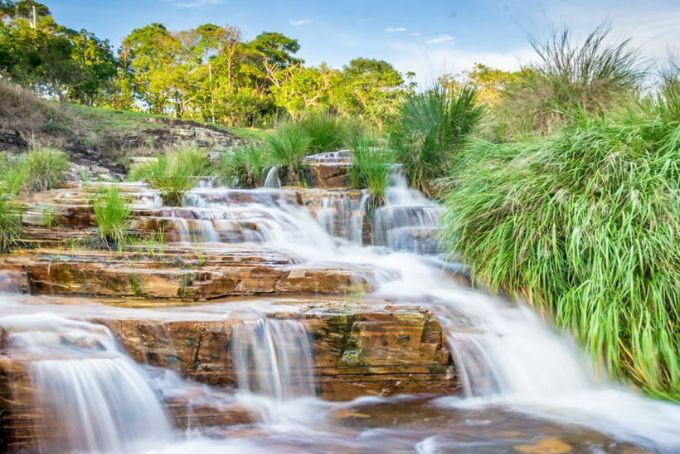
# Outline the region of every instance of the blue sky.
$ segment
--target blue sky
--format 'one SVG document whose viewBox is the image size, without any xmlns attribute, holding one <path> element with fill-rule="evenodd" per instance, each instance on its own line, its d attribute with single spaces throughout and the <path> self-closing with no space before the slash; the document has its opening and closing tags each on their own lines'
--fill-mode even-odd
<svg viewBox="0 0 680 454">
<path fill-rule="evenodd" d="M 420 85 L 431 83 L 440 73 L 463 71 L 478 61 L 505 69 L 511 69 L 531 60 L 533 54 L 527 42 L 527 35 L 545 36 L 553 27 L 567 25 L 581 35 L 604 21 L 611 25 L 614 37 L 631 37 L 635 45 L 649 58 L 665 59 L 671 51 L 680 54 L 680 0 L 449 0 L 405 0 L 377 1 L 361 0 L 309 1 L 243 0 L 44 0 L 59 22 L 73 28 L 86 28 L 117 46 L 128 31 L 152 22 L 161 22 L 172 30 L 190 28 L 206 22 L 239 26 L 247 40 L 264 31 L 277 31 L 298 39 L 302 47 L 299 54 L 310 64 L 327 63 L 337 68 L 356 56 L 386 59 L 402 71 L 415 71 Z"/>
</svg>

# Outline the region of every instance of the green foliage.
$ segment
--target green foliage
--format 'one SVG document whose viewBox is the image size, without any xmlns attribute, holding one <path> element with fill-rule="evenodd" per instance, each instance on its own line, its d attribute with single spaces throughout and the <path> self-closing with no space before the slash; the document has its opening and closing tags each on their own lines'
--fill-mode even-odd
<svg viewBox="0 0 680 454">
<path fill-rule="evenodd" d="M 389 183 L 391 169 L 394 164 L 394 154 L 380 145 L 378 140 L 370 136 L 363 136 L 355 141 L 352 147 L 352 166 L 350 169 L 350 175 L 356 188 L 366 188 L 372 196 L 372 204 L 379 205 L 383 203 Z"/>
<path fill-rule="evenodd" d="M 525 68 L 522 75 L 504 90 L 498 112 L 500 131 L 496 134 L 517 135 L 536 132 L 548 134 L 573 116 L 583 113 L 600 114 L 635 91 L 644 74 L 637 52 L 631 48 L 629 39 L 610 45 L 608 30 L 598 26 L 581 44 L 574 43 L 568 29 L 555 33 L 544 42 L 533 40 L 532 45 L 539 57 L 538 63 Z"/>
<path fill-rule="evenodd" d="M 534 305 L 552 312 L 558 325 L 570 329 L 596 358 L 603 361 L 612 373 L 626 376 L 650 392 L 680 397 L 680 339 L 677 335 L 680 319 L 678 310 L 680 273 L 680 196 L 680 118 L 664 116 L 670 105 L 678 106 L 678 99 L 667 98 L 662 102 L 650 103 L 605 117 L 585 117 L 549 136 L 503 144 L 480 142 L 471 143 L 453 189 L 446 199 L 447 210 L 443 220 L 444 236 L 452 250 L 460 251 L 476 277 L 494 288 L 521 295 Z"/>
<path fill-rule="evenodd" d="M 339 93 L 333 96 L 339 98 L 340 110 L 348 116 L 359 115 L 374 123 L 378 129 L 382 129 L 385 121 L 397 114 L 399 106 L 404 98 L 410 91 L 410 87 L 406 86 L 402 75 L 390 64 L 386 61 L 362 58 L 352 59 L 342 70 L 342 80 L 337 89 Z"/>
<path fill-rule="evenodd" d="M 128 179 L 135 181 L 140 180 L 147 182 L 151 187 L 159 191 L 166 205 L 175 206 L 181 205 L 184 194 L 195 186 L 197 177 L 208 175 L 210 170 L 208 157 L 206 153 L 196 148 L 177 148 L 163 155 L 158 156 L 156 160 L 142 164 L 131 170 Z"/>
<path fill-rule="evenodd" d="M 65 177 L 65 173 L 69 165 L 68 156 L 65 152 L 51 148 L 37 148 L 30 151 L 22 157 L 21 165 L 24 167 L 25 179 L 25 184 L 31 191 L 44 191 L 58 187 L 63 181 Z"/>
<path fill-rule="evenodd" d="M 18 194 L 24 185 L 26 180 L 26 167 L 19 159 L 11 159 L 3 154 L 0 157 L 0 194 L 14 196 Z"/>
<path fill-rule="evenodd" d="M 206 23 L 192 29 L 172 31 L 160 23 L 152 23 L 132 30 L 122 41 L 118 56 L 114 55 L 110 43 L 85 30 L 72 30 L 57 23 L 46 6 L 33 2 L 14 2 L 3 0 L 0 28 L 0 69 L 22 85 L 59 100 L 124 109 L 143 108 L 156 115 L 173 115 L 179 118 L 216 122 L 232 126 L 257 126 L 274 124 L 282 115 L 297 118 L 307 110 L 330 110 L 345 116 L 360 116 L 381 127 L 385 117 L 394 113 L 399 102 L 409 90 L 401 74 L 385 61 L 360 58 L 351 61 L 341 70 L 322 65 L 307 68 L 298 56 L 300 45 L 297 40 L 276 32 L 263 32 L 250 41 L 244 40 L 239 27 Z M 22 5 L 37 5 L 38 21 L 33 28 L 31 8 Z"/>
<path fill-rule="evenodd" d="M 286 168 L 293 183 L 299 182 L 299 176 L 298 172 L 308 151 L 311 140 L 304 130 L 299 125 L 292 123 L 284 123 L 271 133 L 267 140 L 268 150 L 274 164 Z"/>
<path fill-rule="evenodd" d="M 310 139 L 309 150 L 314 152 L 331 151 L 336 150 L 345 145 L 345 141 L 343 125 L 343 121 L 336 116 L 325 112 L 316 111 L 312 111 L 303 116 L 297 123 L 307 135 Z"/>
<path fill-rule="evenodd" d="M 23 185 L 24 179 L 24 167 L 18 163 L 10 161 L 6 156 L 0 154 L 0 253 L 5 253 L 18 243 L 22 222 L 22 214 L 23 210 L 16 200 L 16 195 Z"/>
<path fill-rule="evenodd" d="M 17 2 L 14 8 L 8 7 L 5 14 L 7 18 L 0 27 L 0 68 L 7 72 L 13 79 L 25 85 L 29 85 L 43 94 L 90 104 L 102 98 L 116 69 L 116 63 L 110 44 L 85 30 L 76 31 L 55 23 L 48 8 L 36 2 Z M 31 18 L 33 4 L 38 8 L 36 27 L 33 29 Z"/>
<path fill-rule="evenodd" d="M 433 193 L 433 182 L 447 175 L 453 159 L 467 136 L 478 123 L 484 108 L 476 103 L 476 90 L 465 86 L 457 89 L 446 89 L 441 86 L 435 88 L 408 98 L 402 107 L 399 117 L 390 129 L 390 144 L 395 151 L 398 161 L 402 163 L 412 185 L 430 195 Z"/>
<path fill-rule="evenodd" d="M 131 224 L 132 216 L 132 210 L 128 202 L 124 196 L 120 194 L 116 186 L 98 188 L 96 193 L 92 200 L 92 203 L 100 238 L 110 245 L 122 246 L 125 240 L 126 234 Z"/>
<path fill-rule="evenodd" d="M 221 154 L 216 173 L 230 180 L 237 180 L 241 187 L 258 187 L 261 183 L 264 169 L 270 165 L 267 151 L 260 146 L 255 144 L 247 144 Z"/>
<path fill-rule="evenodd" d="M 11 195 L 0 192 L 0 253 L 6 253 L 13 247 L 17 245 L 20 237 L 22 222 L 22 208 L 14 199 Z"/>
</svg>

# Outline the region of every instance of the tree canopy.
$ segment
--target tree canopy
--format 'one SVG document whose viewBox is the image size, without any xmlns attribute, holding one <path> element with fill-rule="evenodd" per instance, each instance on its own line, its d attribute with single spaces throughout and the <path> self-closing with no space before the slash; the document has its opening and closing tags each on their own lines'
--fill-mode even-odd
<svg viewBox="0 0 680 454">
<path fill-rule="evenodd" d="M 300 42 L 279 32 L 264 31 L 251 40 L 245 40 L 240 28 L 230 25 L 203 24 L 188 30 L 173 31 L 156 22 L 132 30 L 122 41 L 116 52 L 109 42 L 84 29 L 77 31 L 57 24 L 46 6 L 31 0 L 0 0 L 0 72 L 44 96 L 72 102 L 146 111 L 189 119 L 220 122 L 229 125 L 267 125 L 284 116 L 298 117 L 306 110 L 325 110 L 341 115 L 363 117 L 381 128 L 385 119 L 396 112 L 398 104 L 413 88 L 391 64 L 382 60 L 355 58 L 339 70 L 324 64 L 309 67 L 299 55 Z"/>
</svg>

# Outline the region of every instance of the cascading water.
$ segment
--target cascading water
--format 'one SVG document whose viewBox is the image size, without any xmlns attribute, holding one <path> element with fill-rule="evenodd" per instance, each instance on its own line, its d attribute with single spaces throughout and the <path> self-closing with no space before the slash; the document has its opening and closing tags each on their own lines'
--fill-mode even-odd
<svg viewBox="0 0 680 454">
<path fill-rule="evenodd" d="M 437 253 L 436 225 L 441 209 L 416 191 L 408 188 L 402 176 L 395 174 L 387 196 L 387 205 L 376 210 L 373 228 L 376 242 L 397 251 L 391 253 L 334 242 L 327 230 L 281 191 L 263 192 L 249 191 L 256 196 L 235 204 L 226 193 L 195 193 L 195 199 L 201 201 L 199 205 L 222 211 L 226 218 L 242 217 L 257 225 L 256 230 L 262 231 L 261 241 L 272 248 L 292 252 L 304 262 L 367 266 L 380 271 L 375 295 L 396 301 L 418 301 L 436 314 L 445 328 L 466 398 L 442 401 L 442 405 L 461 406 L 508 406 L 516 410 L 593 427 L 623 439 L 639 441 L 660 450 L 680 446 L 680 440 L 673 427 L 680 425 L 680 409 L 670 404 L 653 402 L 609 383 L 594 372 L 589 361 L 567 337 L 548 326 L 528 308 L 457 286 L 442 268 L 422 255 Z M 277 353 L 272 341 L 277 337 L 265 321 L 242 329 L 250 335 L 249 348 L 240 343 L 239 351 L 254 351 L 252 345 L 259 345 L 261 359 L 243 357 L 239 362 L 261 370 L 282 372 L 276 367 Z M 238 376 L 243 389 L 259 389 L 271 396 L 286 395 L 281 386 L 266 380 L 255 386 L 251 375 L 247 378 Z M 661 420 L 653 414 L 664 414 Z"/>
<path fill-rule="evenodd" d="M 309 338 L 304 326 L 297 320 L 256 319 L 241 322 L 233 327 L 231 349 L 237 376 L 239 389 L 249 392 L 274 398 L 278 400 L 284 400 L 300 397 L 309 397 L 315 395 L 312 352 Z"/>
<path fill-rule="evenodd" d="M 398 251 L 408 251 L 420 254 L 433 254 L 438 252 L 438 245 L 436 233 L 438 221 L 441 213 L 441 208 L 418 192 L 409 188 L 405 176 L 395 171 L 390 177 L 391 183 L 386 194 L 384 206 L 377 208 L 373 215 L 373 244 L 385 246 Z"/>
<path fill-rule="evenodd" d="M 401 303 L 426 306 L 437 316 L 443 326 L 463 390 L 462 395 L 437 399 L 438 408 L 486 415 L 482 421 L 472 421 L 482 426 L 502 412 L 520 420 L 528 414 L 610 434 L 615 440 L 628 440 L 647 448 L 670 453 L 680 451 L 680 409 L 675 405 L 649 400 L 597 375 L 588 359 L 568 337 L 548 325 L 527 307 L 456 285 L 443 267 L 424 255 L 436 252 L 436 241 L 431 240 L 441 208 L 413 190 L 396 174 L 387 195 L 387 205 L 376 210 L 374 226 L 375 243 L 389 248 L 360 247 L 358 242 L 336 241 L 323 226 L 304 209 L 290 192 L 272 189 L 242 191 L 219 188 L 198 188 L 186 196 L 186 218 L 177 213 L 178 223 L 209 219 L 222 242 L 259 243 L 273 250 L 288 252 L 297 263 L 368 267 L 377 272 L 373 297 L 386 299 L 395 306 Z M 66 414 L 79 414 L 69 401 L 55 404 L 55 396 L 77 394 L 59 389 L 82 389 L 86 395 L 102 395 L 75 406 L 87 408 L 83 417 L 95 422 L 109 414 L 106 427 L 92 428 L 83 422 L 73 426 L 86 428 L 101 449 L 129 451 L 128 447 L 147 435 L 158 440 L 168 440 L 169 425 L 142 371 L 117 350 L 107 331 L 100 327 L 97 335 L 66 336 L 64 353 L 55 346 L 63 343 L 55 333 L 75 322 L 60 320 L 57 328 L 22 331 L 53 333 L 51 340 L 38 342 L 38 333 L 21 337 L 21 330 L 12 329 L 11 316 L 0 321 L 9 330 L 14 348 L 33 353 L 36 345 L 51 357 L 28 360 L 40 393 L 52 399 L 44 405 L 58 409 L 57 422 Z M 373 452 L 387 451 L 405 430 L 363 430 L 350 445 L 344 438 L 346 425 L 336 431 L 342 435 L 334 438 L 314 426 L 331 424 L 324 415 L 332 405 L 310 398 L 315 395 L 311 346 L 301 322 L 260 318 L 239 323 L 233 329 L 232 352 L 240 393 L 266 400 L 288 415 L 301 418 L 296 424 L 271 417 L 267 426 L 258 427 L 271 437 L 259 446 L 260 452 L 270 450 L 281 440 L 303 447 L 306 439 L 320 440 L 309 451 L 324 450 L 326 441 L 335 450 L 360 451 L 373 440 Z M 418 432 L 403 442 L 424 452 L 442 452 L 451 446 L 484 451 L 487 445 L 455 445 L 461 437 L 456 433 L 443 444 Z M 199 445 L 184 445 L 160 452 L 223 451 L 225 442 L 189 440 Z M 93 441 L 81 441 L 81 435 L 74 432 L 67 444 L 77 450 Z M 243 452 L 257 452 L 251 443 L 227 446 Z M 134 420 L 145 433 L 136 432 L 125 424 Z M 142 414 L 121 417 L 123 410 Z M 494 447 L 496 451 L 509 451 L 511 446 Z M 107 382 L 128 383 L 124 389 Z M 466 432 L 478 427 L 464 422 Z M 591 452 L 608 452 L 596 445 Z M 161 428 L 157 434 L 148 433 L 152 427 Z M 87 405 L 96 401 L 96 412 Z M 290 406 L 304 400 L 306 406 Z M 366 204 L 359 200 L 359 213 Z M 292 443 L 289 434 L 299 434 Z"/>
<path fill-rule="evenodd" d="M 172 439 L 171 426 L 155 393 L 147 381 L 144 371 L 119 349 L 112 334 L 106 327 L 86 322 L 70 320 L 48 314 L 33 314 L 2 317 L 0 323 L 7 332 L 7 348 L 17 360 L 25 363 L 31 379 L 41 417 L 35 430 L 44 435 L 45 445 L 41 446 L 43 452 L 91 452 L 114 453 L 137 451 L 144 445 Z"/>
<path fill-rule="evenodd" d="M 342 238 L 351 242 L 351 243 L 361 245 L 363 240 L 363 225 L 365 217 L 365 210 L 362 204 L 362 199 L 356 199 L 332 194 L 322 199 L 321 206 L 317 211 L 316 218 L 319 223 L 330 236 Z"/>
<path fill-rule="evenodd" d="M 281 188 L 281 183 L 279 179 L 278 172 L 278 166 L 272 166 L 267 173 L 264 183 L 263 187 L 268 188 Z"/>
</svg>

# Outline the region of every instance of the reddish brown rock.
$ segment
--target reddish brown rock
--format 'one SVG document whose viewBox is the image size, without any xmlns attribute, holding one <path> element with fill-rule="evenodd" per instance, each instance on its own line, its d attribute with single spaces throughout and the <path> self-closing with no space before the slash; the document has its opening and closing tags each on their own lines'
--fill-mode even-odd
<svg viewBox="0 0 680 454">
<path fill-rule="evenodd" d="M 378 305 L 353 307 L 336 301 L 302 306 L 300 311 L 292 313 L 274 313 L 275 318 L 296 318 L 305 325 L 312 341 L 315 369 L 320 397 L 332 400 L 348 400 L 364 395 L 389 395 L 401 393 L 451 393 L 457 389 L 453 366 L 440 324 L 429 312 L 416 307 L 393 309 Z M 100 320 L 110 327 L 133 358 L 139 362 L 171 368 L 191 379 L 212 385 L 232 387 L 236 385 L 235 371 L 230 350 L 232 326 L 239 321 L 237 317 L 222 320 L 200 321 L 125 320 Z"/>
</svg>

